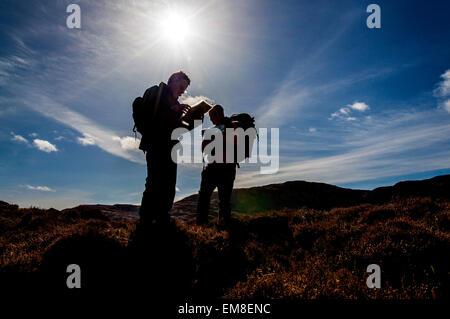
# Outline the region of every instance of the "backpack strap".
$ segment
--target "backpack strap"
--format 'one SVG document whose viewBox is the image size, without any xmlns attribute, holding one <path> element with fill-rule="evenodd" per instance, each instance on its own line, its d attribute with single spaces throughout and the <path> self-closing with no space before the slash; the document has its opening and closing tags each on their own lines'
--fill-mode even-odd
<svg viewBox="0 0 450 319">
<path fill-rule="evenodd" d="M 154 108 L 152 117 L 152 121 L 154 120 L 157 112 L 162 94 L 163 88 L 163 82 L 161 82 L 159 86 L 156 102 Z"/>
</svg>

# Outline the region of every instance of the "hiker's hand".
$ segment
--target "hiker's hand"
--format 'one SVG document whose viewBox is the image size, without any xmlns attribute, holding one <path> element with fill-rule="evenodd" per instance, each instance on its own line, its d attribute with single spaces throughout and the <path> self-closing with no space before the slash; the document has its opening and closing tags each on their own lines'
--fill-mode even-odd
<svg viewBox="0 0 450 319">
<path fill-rule="evenodd" d="M 181 113 L 186 114 L 191 107 L 189 105 L 185 104 L 177 104 L 179 105 L 175 105 L 172 107 L 175 112 L 183 112 Z"/>
<path fill-rule="evenodd" d="M 180 106 L 182 107 L 182 111 L 185 115 L 191 108 L 191 106 L 186 104 L 180 104 Z"/>
</svg>

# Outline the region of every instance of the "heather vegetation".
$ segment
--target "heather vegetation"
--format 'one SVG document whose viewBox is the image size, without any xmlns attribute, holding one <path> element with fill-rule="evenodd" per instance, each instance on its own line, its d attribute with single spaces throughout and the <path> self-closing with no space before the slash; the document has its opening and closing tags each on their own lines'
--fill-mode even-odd
<svg viewBox="0 0 450 319">
<path fill-rule="evenodd" d="M 382 203 L 366 203 L 329 209 L 320 209 L 304 206 L 300 208 L 284 208 L 249 214 L 236 214 L 231 225 L 223 225 L 214 221 L 205 226 L 197 226 L 187 220 L 177 219 L 175 226 L 164 233 L 156 232 L 145 243 L 133 241 L 135 220 L 111 220 L 99 210 L 87 207 L 61 211 L 52 209 L 24 208 L 2 202 L 0 206 L 0 263 L 2 279 L 12 274 L 32 273 L 40 280 L 48 280 L 48 285 L 65 286 L 65 265 L 71 262 L 78 263 L 90 274 L 84 279 L 85 287 L 128 287 L 151 282 L 147 287 L 180 297 L 192 296 L 213 298 L 354 299 L 431 299 L 448 297 L 450 290 L 450 263 L 448 257 L 450 250 L 450 200 L 425 196 L 401 196 Z M 378 264 L 382 271 L 382 289 L 369 289 L 366 285 L 368 264 Z M 108 286 L 112 277 L 115 285 Z"/>
</svg>

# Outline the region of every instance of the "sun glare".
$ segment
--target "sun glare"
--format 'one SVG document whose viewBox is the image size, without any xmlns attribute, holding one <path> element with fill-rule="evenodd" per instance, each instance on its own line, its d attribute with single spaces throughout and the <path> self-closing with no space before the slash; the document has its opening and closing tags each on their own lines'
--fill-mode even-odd
<svg viewBox="0 0 450 319">
<path fill-rule="evenodd" d="M 179 45 L 183 43 L 189 35 L 191 27 L 187 18 L 179 13 L 170 13 L 161 23 L 161 32 L 164 40 L 169 42 L 175 45 Z"/>
</svg>

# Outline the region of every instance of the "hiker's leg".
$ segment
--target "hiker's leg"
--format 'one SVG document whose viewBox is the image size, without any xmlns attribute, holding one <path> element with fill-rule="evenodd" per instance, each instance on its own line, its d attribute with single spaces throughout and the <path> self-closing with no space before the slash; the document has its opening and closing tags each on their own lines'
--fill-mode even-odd
<svg viewBox="0 0 450 319">
<path fill-rule="evenodd" d="M 208 216 L 210 201 L 211 196 L 213 191 L 216 186 L 214 183 L 212 174 L 214 173 L 211 167 L 207 166 L 207 167 L 203 169 L 201 176 L 201 182 L 197 206 L 197 223 L 200 224 L 208 222 Z"/>
<path fill-rule="evenodd" d="M 156 196 L 156 190 L 157 177 L 155 173 L 157 171 L 153 168 L 157 166 L 156 158 L 149 152 L 146 153 L 147 171 L 147 176 L 140 209 L 139 212 L 140 218 L 139 223 L 142 225 L 151 223 L 151 222 L 156 216 L 152 216 L 153 208 Z"/>
<path fill-rule="evenodd" d="M 169 162 L 167 152 L 168 154 L 167 148 L 155 148 L 146 154 L 147 166 L 147 177 L 140 210 L 140 224 L 146 225 L 151 224 L 153 220 L 166 218 L 168 220 L 168 208 L 173 203 L 175 183 L 176 181 L 176 163 Z"/>
<path fill-rule="evenodd" d="M 222 167 L 220 171 L 219 179 L 218 184 L 219 208 L 219 219 L 229 220 L 231 217 L 231 197 L 235 178 L 236 170 L 235 166 L 227 164 L 227 165 Z"/>
<path fill-rule="evenodd" d="M 162 222 L 168 222 L 170 219 L 169 212 L 172 208 L 175 196 L 176 190 L 177 164 L 170 157 L 170 153 L 166 155 L 166 159 L 164 163 L 164 170 L 163 168 L 164 179 L 161 186 L 160 198 L 158 199 L 161 203 L 161 208 L 158 212 L 157 219 Z"/>
</svg>

